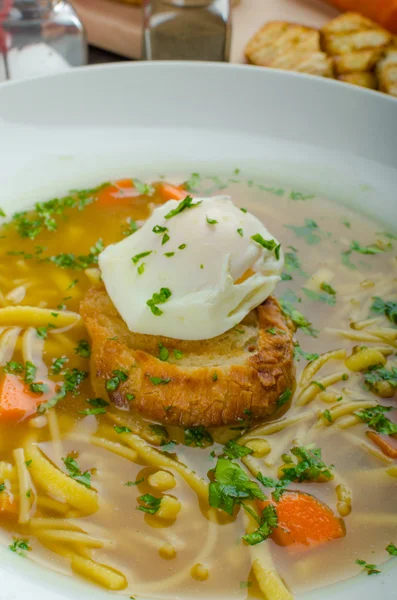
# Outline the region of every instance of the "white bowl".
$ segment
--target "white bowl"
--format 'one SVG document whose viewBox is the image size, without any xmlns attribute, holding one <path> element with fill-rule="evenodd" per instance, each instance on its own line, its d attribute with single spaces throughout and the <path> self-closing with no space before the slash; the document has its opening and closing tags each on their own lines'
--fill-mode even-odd
<svg viewBox="0 0 397 600">
<path fill-rule="evenodd" d="M 71 188 L 88 187 L 113 177 L 199 170 L 215 174 L 238 166 L 247 175 L 259 175 L 264 179 L 332 197 L 337 201 L 357 208 L 391 225 L 397 225 L 397 100 L 381 94 L 318 78 L 252 67 L 193 63 L 137 63 L 80 69 L 58 76 L 0 85 L 0 206 L 8 213 L 27 207 L 35 201 L 63 193 Z M 110 598 L 109 594 L 85 583 L 50 571 L 12 554 L 7 548 L 0 548 L 1 600 L 58 600 L 62 598 Z M 372 600 L 376 596 L 389 600 L 396 599 L 397 579 L 397 559 L 391 559 L 376 577 L 360 576 L 306 595 L 304 600 Z"/>
</svg>

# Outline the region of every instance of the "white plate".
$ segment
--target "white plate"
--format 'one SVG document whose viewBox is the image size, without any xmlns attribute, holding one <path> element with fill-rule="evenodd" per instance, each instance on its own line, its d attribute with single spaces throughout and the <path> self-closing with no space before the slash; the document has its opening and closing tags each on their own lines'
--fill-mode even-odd
<svg viewBox="0 0 397 600">
<path fill-rule="evenodd" d="M 306 76 L 249 67 L 192 63 L 139 63 L 81 69 L 64 75 L 0 85 L 0 206 L 10 213 L 28 206 L 34 201 L 62 193 L 71 188 L 86 187 L 114 177 L 150 173 L 184 172 L 194 170 L 215 174 L 238 167 L 248 176 L 254 176 L 328 196 L 373 215 L 385 222 L 397 224 L 397 101 L 389 97 L 336 82 Z M 42 568 L 2 548 L 0 552 L 1 600 L 58 600 L 62 598 L 110 598 L 108 594 L 95 587 Z M 396 599 L 397 579 L 397 559 L 392 559 L 375 578 L 362 575 L 343 583 L 306 595 L 304 600 L 372 600 L 376 596 L 389 600 Z"/>
</svg>

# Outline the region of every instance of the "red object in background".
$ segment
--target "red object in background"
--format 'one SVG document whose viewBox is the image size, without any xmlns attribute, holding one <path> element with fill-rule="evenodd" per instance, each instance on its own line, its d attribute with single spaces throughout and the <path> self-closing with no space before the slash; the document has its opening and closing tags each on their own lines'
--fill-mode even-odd
<svg viewBox="0 0 397 600">
<path fill-rule="evenodd" d="M 328 0 L 328 2 L 337 8 L 342 11 L 350 11 L 357 12 L 373 20 L 397 35 L 397 0 Z"/>
<path fill-rule="evenodd" d="M 13 0 L 0 0 L 0 53 L 6 53 L 7 49 L 7 33 L 3 30 L 2 25 L 11 9 L 12 8 Z"/>
</svg>

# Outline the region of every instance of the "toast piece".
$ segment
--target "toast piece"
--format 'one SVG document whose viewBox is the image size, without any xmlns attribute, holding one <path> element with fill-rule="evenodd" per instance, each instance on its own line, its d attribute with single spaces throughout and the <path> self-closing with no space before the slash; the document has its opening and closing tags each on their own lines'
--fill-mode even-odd
<svg viewBox="0 0 397 600">
<path fill-rule="evenodd" d="M 339 79 L 359 85 L 376 89 L 377 83 L 375 76 L 370 75 L 375 66 L 392 39 L 392 34 L 370 20 L 357 13 L 349 12 L 341 15 L 328 23 L 321 29 L 323 50 L 333 57 L 335 71 Z M 358 74 L 360 73 L 367 75 L 360 76 L 343 77 L 347 74 Z"/>
<path fill-rule="evenodd" d="M 338 76 L 338 80 L 355 85 L 356 85 L 370 89 L 377 89 L 377 78 L 375 74 L 370 72 L 357 72 L 355 73 L 349 73 Z"/>
<path fill-rule="evenodd" d="M 157 336 L 138 334 L 130 332 L 109 298 L 104 287 L 91 289 L 83 300 L 80 310 L 92 341 L 91 370 L 93 387 L 98 397 L 108 398 L 123 410 L 132 408 L 150 419 L 183 427 L 198 426 L 218 426 L 232 424 L 248 418 L 263 419 L 275 413 L 278 409 L 277 401 L 287 389 L 295 391 L 295 371 L 293 359 L 293 327 L 288 318 L 283 315 L 277 300 L 271 297 L 248 315 L 241 324 L 214 339 L 195 341 L 187 341 Z M 106 382 L 113 378 L 115 370 L 122 370 L 128 374 L 128 379 L 121 382 L 112 392 L 106 389 Z M 163 346 L 169 353 L 168 360 L 159 360 L 159 350 Z"/>
<path fill-rule="evenodd" d="M 245 54 L 248 61 L 255 65 L 307 73 L 327 77 L 333 77 L 332 62 L 320 48 L 320 35 L 317 30 L 300 25 L 278 21 L 266 23 L 254 36 L 245 47 Z"/>
<path fill-rule="evenodd" d="M 379 89 L 384 92 L 397 97 L 397 41 L 395 41 L 395 45 L 386 50 L 385 57 L 377 64 L 377 72 L 379 83 Z"/>
</svg>

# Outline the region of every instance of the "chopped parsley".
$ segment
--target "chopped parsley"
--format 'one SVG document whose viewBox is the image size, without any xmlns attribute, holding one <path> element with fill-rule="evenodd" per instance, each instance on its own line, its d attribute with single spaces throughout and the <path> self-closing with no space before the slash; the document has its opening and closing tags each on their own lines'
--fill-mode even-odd
<svg viewBox="0 0 397 600">
<path fill-rule="evenodd" d="M 279 397 L 277 400 L 277 407 L 280 408 L 287 403 L 290 399 L 292 395 L 292 393 L 291 389 L 287 388 Z"/>
<path fill-rule="evenodd" d="M 194 193 L 198 193 L 199 189 L 198 189 L 201 182 L 201 176 L 197 173 L 192 173 L 189 180 L 185 181 L 184 184 L 185 189 L 189 192 Z"/>
<path fill-rule="evenodd" d="M 155 514 L 159 509 L 161 504 L 162 498 L 157 498 L 150 494 L 145 494 L 137 498 L 142 504 L 136 508 L 143 512 L 151 514 Z"/>
<path fill-rule="evenodd" d="M 164 235 L 163 235 L 161 244 L 163 245 L 169 241 L 170 237 L 168 234 L 169 233 L 164 233 Z"/>
<path fill-rule="evenodd" d="M 301 329 L 303 333 L 312 337 L 318 337 L 319 331 L 312 327 L 311 322 L 299 311 L 294 307 L 293 303 L 289 300 L 290 296 L 285 294 L 284 297 L 280 299 L 280 303 L 283 313 L 290 317 L 290 318 L 296 327 Z"/>
<path fill-rule="evenodd" d="M 171 297 L 172 293 L 168 288 L 161 288 L 159 293 L 153 293 L 152 298 L 146 301 L 146 303 L 149 307 L 151 311 L 155 316 L 159 316 L 163 314 L 163 311 L 156 305 L 165 303 Z"/>
<path fill-rule="evenodd" d="M 178 360 L 182 359 L 183 357 L 183 352 L 177 349 L 174 349 L 173 351 L 174 357 Z"/>
<path fill-rule="evenodd" d="M 126 230 L 122 231 L 122 235 L 126 237 L 131 235 L 137 231 L 138 230 L 138 226 L 136 222 L 133 220 L 129 218 L 130 219 L 127 219 L 128 228 Z"/>
<path fill-rule="evenodd" d="M 112 372 L 112 377 L 106 381 L 106 387 L 107 391 L 114 392 L 118 388 L 121 383 L 126 381 L 128 379 L 128 375 L 125 371 L 121 370 L 116 370 Z"/>
<path fill-rule="evenodd" d="M 159 346 L 159 359 L 162 361 L 167 361 L 169 357 L 169 351 L 165 346 L 164 347 L 160 341 Z"/>
<path fill-rule="evenodd" d="M 32 460 L 32 459 L 25 461 L 25 464 L 27 468 L 29 468 L 33 461 Z"/>
<path fill-rule="evenodd" d="M 289 198 L 292 200 L 298 201 L 299 200 L 307 200 L 312 199 L 316 196 L 312 194 L 304 194 L 300 192 L 292 191 L 291 192 Z"/>
<path fill-rule="evenodd" d="M 206 216 L 206 219 L 207 223 L 211 225 L 219 223 L 218 222 L 218 221 L 214 219 L 209 218 L 207 214 Z"/>
<path fill-rule="evenodd" d="M 81 255 L 76 257 L 74 253 L 63 253 L 49 257 L 49 261 L 61 268 L 68 268 L 74 270 L 84 270 L 94 265 L 98 265 L 98 256 L 104 248 L 103 242 L 100 238 L 95 245 L 90 248 L 90 253 L 87 255 Z"/>
<path fill-rule="evenodd" d="M 30 383 L 29 388 L 32 392 L 36 394 L 41 395 L 49 391 L 49 386 L 43 383 L 39 383 L 35 382 L 36 383 Z"/>
<path fill-rule="evenodd" d="M 62 371 L 64 364 L 70 360 L 66 357 L 62 357 L 55 359 L 51 367 L 51 373 L 54 374 L 58 374 Z"/>
<path fill-rule="evenodd" d="M 45 339 L 48 337 L 48 326 L 44 326 L 36 328 L 36 332 L 38 337 L 44 340 Z"/>
<path fill-rule="evenodd" d="M 270 251 L 274 250 L 277 260 L 279 256 L 280 245 L 276 243 L 277 242 L 273 239 L 269 240 L 265 240 L 262 236 L 262 235 L 258 233 L 250 237 L 252 240 L 261 246 L 265 249 Z"/>
<path fill-rule="evenodd" d="M 332 415 L 329 409 L 326 409 L 322 414 L 322 415 L 327 421 L 331 423 L 333 422 Z"/>
<path fill-rule="evenodd" d="M 143 258 L 150 255 L 153 252 L 151 251 L 147 251 L 138 254 L 132 257 L 132 259 L 131 259 L 134 264 L 136 264 Z"/>
<path fill-rule="evenodd" d="M 0 493 L 2 493 L 6 488 L 6 486 L 4 482 L 0 484 Z"/>
<path fill-rule="evenodd" d="M 8 361 L 4 366 L 3 368 L 6 373 L 13 374 L 19 374 L 23 372 L 24 371 L 24 367 L 22 364 L 15 361 Z M 34 380 L 34 376 L 33 378 L 32 382 Z"/>
<path fill-rule="evenodd" d="M 397 302 L 391 301 L 385 301 L 379 297 L 373 297 L 373 302 L 370 309 L 372 313 L 379 314 L 384 314 L 393 324 L 397 325 Z"/>
<path fill-rule="evenodd" d="M 258 472 L 257 477 L 258 481 L 260 481 L 264 487 L 269 488 L 274 488 L 272 495 L 273 499 L 278 502 L 285 489 L 291 482 L 286 478 L 279 480 L 268 477 L 263 476 L 261 472 Z"/>
<path fill-rule="evenodd" d="M 298 275 L 305 277 L 307 277 L 307 273 L 302 269 L 300 260 L 297 255 L 296 250 L 292 250 L 294 251 L 284 253 L 285 265 L 284 264 L 285 270 L 282 274 L 282 280 L 291 280 L 292 278 L 291 272 L 295 272 Z"/>
<path fill-rule="evenodd" d="M 144 480 L 143 476 L 142 478 L 133 482 L 134 481 L 127 481 L 124 485 L 127 487 L 137 486 L 138 485 L 144 481 Z"/>
<path fill-rule="evenodd" d="M 320 288 L 328 294 L 335 296 L 336 294 L 336 292 L 334 288 L 329 284 L 325 282 L 323 282 L 320 284 Z"/>
<path fill-rule="evenodd" d="M 353 240 L 350 245 L 350 249 L 353 251 L 363 254 L 368 255 L 372 255 L 384 252 L 379 247 L 373 244 L 372 245 L 362 246 L 357 241 Z"/>
<path fill-rule="evenodd" d="M 300 482 L 309 481 L 317 481 L 321 478 L 324 478 L 328 480 L 332 479 L 331 467 L 329 467 L 323 462 L 321 449 L 308 446 L 300 446 L 291 448 L 291 453 L 297 458 L 297 462 L 293 464 L 293 459 L 286 454 L 287 458 L 292 460 L 289 464 L 294 465 L 283 468 L 283 475 L 281 479 L 284 480 Z"/>
<path fill-rule="evenodd" d="M 237 232 L 242 238 L 244 235 L 244 233 L 242 228 L 238 228 L 237 231 Z"/>
<path fill-rule="evenodd" d="M 165 255 L 163 256 L 169 257 L 173 257 L 175 254 L 175 252 L 168 252 L 163 254 Z M 138 270 L 139 272 L 139 269 Z"/>
<path fill-rule="evenodd" d="M 345 227 L 349 228 L 350 229 L 351 229 L 351 225 L 350 221 L 349 221 L 346 219 L 342 219 L 342 221 L 341 221 Z"/>
<path fill-rule="evenodd" d="M 181 250 L 185 249 L 187 246 L 187 244 L 180 244 L 182 245 L 178 246 L 178 249 Z"/>
<path fill-rule="evenodd" d="M 321 242 L 320 231 L 318 224 L 314 221 L 305 217 L 303 226 L 290 226 L 286 225 L 285 227 L 292 230 L 298 237 L 305 239 L 306 243 L 310 245 L 316 245 Z"/>
<path fill-rule="evenodd" d="M 237 459 L 253 453 L 253 450 L 250 448 L 239 444 L 234 440 L 230 440 L 224 447 L 224 453 L 228 458 L 233 459 Z"/>
<path fill-rule="evenodd" d="M 361 560 L 359 559 L 355 561 L 357 565 L 359 565 L 363 567 L 363 568 L 369 576 L 372 575 L 381 573 L 382 572 L 378 569 L 377 565 L 367 563 L 365 560 Z"/>
<path fill-rule="evenodd" d="M 66 458 L 62 458 L 68 473 L 68 476 L 76 481 L 81 484 L 88 488 L 91 488 L 91 473 L 88 471 L 83 472 L 81 471 L 77 462 L 73 457 L 67 456 Z"/>
<path fill-rule="evenodd" d="M 317 381 L 313 381 L 311 382 L 314 386 L 315 384 L 321 391 L 325 391 L 326 388 L 325 387 L 321 382 Z"/>
<path fill-rule="evenodd" d="M 133 394 L 127 393 L 125 397 L 126 397 L 127 401 L 129 401 L 129 402 L 134 400 L 135 398 L 135 396 Z"/>
<path fill-rule="evenodd" d="M 157 436 L 162 438 L 162 442 L 161 445 L 165 445 L 167 442 L 168 437 L 169 439 L 169 434 L 167 430 L 164 426 L 157 424 L 150 424 L 150 428 L 153 432 Z"/>
<path fill-rule="evenodd" d="M 294 358 L 299 362 L 301 357 L 310 362 L 319 358 L 319 354 L 317 353 L 309 353 L 304 351 L 301 347 L 299 343 L 300 342 L 294 342 Z"/>
<path fill-rule="evenodd" d="M 14 539 L 13 543 L 8 546 L 10 550 L 20 555 L 21 556 L 25 556 L 25 552 L 32 550 L 27 539 L 23 539 L 15 538 Z"/>
<path fill-rule="evenodd" d="M 331 294 L 328 292 L 317 292 L 313 290 L 303 287 L 302 290 L 307 298 L 314 301 L 320 301 L 327 304 L 331 306 L 335 306 L 336 302 L 335 294 Z"/>
<path fill-rule="evenodd" d="M 187 196 L 186 196 L 184 200 L 181 200 L 178 204 L 178 206 L 170 211 L 165 215 L 165 219 L 169 219 L 179 214 L 184 210 L 196 207 L 201 204 L 202 201 L 197 202 L 193 204 L 193 198 L 189 195 Z"/>
<path fill-rule="evenodd" d="M 368 371 L 365 375 L 364 381 L 365 383 L 371 391 L 377 392 L 378 385 L 382 382 L 387 382 L 392 388 L 397 388 L 397 367 L 392 366 L 391 369 L 387 369 L 387 368 L 380 365 L 377 365 L 368 370 Z"/>
<path fill-rule="evenodd" d="M 152 384 L 157 385 L 162 385 L 170 383 L 171 379 L 170 378 L 152 377 L 149 376 L 149 378 Z"/>
<path fill-rule="evenodd" d="M 357 416 L 371 428 L 380 433 L 392 435 L 397 433 L 397 424 L 389 420 L 384 414 L 385 413 L 390 411 L 393 407 L 387 407 L 380 405 L 374 407 L 360 410 L 355 413 L 356 417 Z"/>
<path fill-rule="evenodd" d="M 389 554 L 393 556 L 397 556 L 397 547 L 395 544 L 391 543 L 386 547 L 386 550 Z"/>
<path fill-rule="evenodd" d="M 109 406 L 109 402 L 101 398 L 90 398 L 92 399 L 87 399 L 87 403 L 96 408 L 105 408 Z"/>
<path fill-rule="evenodd" d="M 142 275 L 144 273 L 145 269 L 145 263 L 141 263 L 137 268 L 138 275 Z"/>
<path fill-rule="evenodd" d="M 193 446 L 202 448 L 206 445 L 213 445 L 213 439 L 211 435 L 204 426 L 198 426 L 196 427 L 192 427 L 185 429 L 184 434 L 184 444 L 188 446 Z"/>
<path fill-rule="evenodd" d="M 88 341 L 84 340 L 79 340 L 78 343 L 77 347 L 75 349 L 75 353 L 84 358 L 89 358 L 91 355 L 91 350 Z"/>
<path fill-rule="evenodd" d="M 13 217 L 13 221 L 19 235 L 23 238 L 35 239 L 41 232 L 44 228 L 51 232 L 57 230 L 57 221 L 55 217 L 62 215 L 66 209 L 78 207 L 81 211 L 87 204 L 94 202 L 97 198 L 98 192 L 107 187 L 110 183 L 105 183 L 95 188 L 83 190 L 73 190 L 66 196 L 60 199 L 56 198 L 45 202 L 40 202 L 35 204 L 35 210 L 28 214 L 26 211 L 15 213 Z"/>
<path fill-rule="evenodd" d="M 217 381 L 218 380 L 218 376 L 217 373 L 213 373 L 212 378 L 213 381 Z"/>
<path fill-rule="evenodd" d="M 261 490 L 258 484 L 251 480 L 238 464 L 224 458 L 219 458 L 215 470 L 213 471 L 214 479 L 209 485 L 209 505 L 222 510 L 232 516 L 236 504 L 240 504 L 243 499 L 256 499 L 265 500 L 265 496 Z"/>
<path fill-rule="evenodd" d="M 132 433 L 132 429 L 126 426 L 122 426 L 114 425 L 114 430 L 115 430 L 117 434 L 130 433 Z"/>
<path fill-rule="evenodd" d="M 247 213 L 248 212 L 246 208 L 240 208 L 240 209 L 243 213 Z"/>
<path fill-rule="evenodd" d="M 278 521 L 276 510 L 273 505 L 267 505 L 262 511 L 260 518 L 259 525 L 258 529 L 251 533 L 244 535 L 242 539 L 250 545 L 255 545 L 264 541 L 268 539 L 271 535 L 276 527 L 277 527 Z"/>
<path fill-rule="evenodd" d="M 141 182 L 139 179 L 133 179 L 133 184 L 135 188 L 139 193 L 140 195 L 144 195 L 151 196 L 154 194 L 154 188 L 152 185 Z"/>
<path fill-rule="evenodd" d="M 349 250 L 345 250 L 347 251 L 342 251 L 341 255 L 342 259 L 342 264 L 348 268 L 352 270 L 356 270 L 357 266 L 353 263 L 352 263 L 350 258 L 353 251 Z"/>
</svg>

